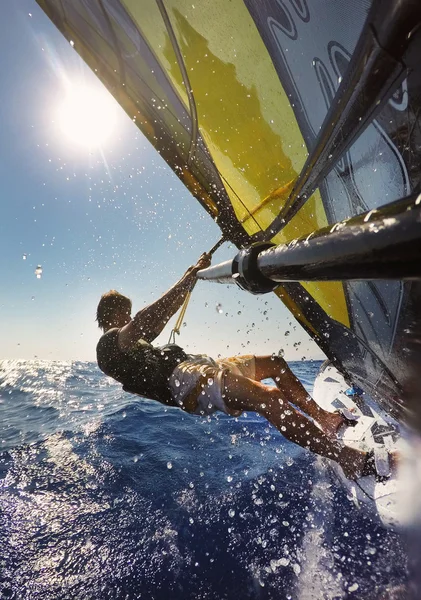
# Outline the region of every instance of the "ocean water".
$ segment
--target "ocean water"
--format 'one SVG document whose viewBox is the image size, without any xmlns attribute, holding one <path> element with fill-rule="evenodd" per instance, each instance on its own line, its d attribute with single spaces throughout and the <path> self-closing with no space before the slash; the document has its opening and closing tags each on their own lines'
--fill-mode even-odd
<svg viewBox="0 0 421 600">
<path fill-rule="evenodd" d="M 288 442 L 262 418 L 251 413 L 235 419 L 220 415 L 205 420 L 122 392 L 120 387 L 100 373 L 95 364 L 83 362 L 2 361 L 0 369 L 0 598 L 57 600 L 116 599 L 260 599 L 324 600 L 350 598 L 386 600 L 404 598 L 408 562 L 404 541 L 398 532 L 383 529 L 365 509 L 356 509 L 321 459 Z M 290 364 L 310 392 L 319 367 L 319 361 Z"/>
</svg>

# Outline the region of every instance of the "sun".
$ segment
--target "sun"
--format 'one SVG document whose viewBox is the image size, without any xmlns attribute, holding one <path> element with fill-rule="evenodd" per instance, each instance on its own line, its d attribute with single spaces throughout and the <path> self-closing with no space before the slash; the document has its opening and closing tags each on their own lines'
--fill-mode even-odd
<svg viewBox="0 0 421 600">
<path fill-rule="evenodd" d="M 114 100 L 105 90 L 101 90 L 82 85 L 74 85 L 67 89 L 66 95 L 57 112 L 57 119 L 61 132 L 70 140 L 76 144 L 90 148 L 102 146 L 111 135 L 114 129 L 116 120 L 116 108 Z"/>
</svg>

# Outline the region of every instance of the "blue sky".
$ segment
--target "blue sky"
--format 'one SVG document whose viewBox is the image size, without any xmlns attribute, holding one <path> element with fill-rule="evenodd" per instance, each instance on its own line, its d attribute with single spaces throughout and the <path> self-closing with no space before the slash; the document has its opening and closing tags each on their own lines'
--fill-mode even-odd
<svg viewBox="0 0 421 600">
<path fill-rule="evenodd" d="M 100 293 L 114 288 L 132 297 L 135 310 L 152 301 L 177 280 L 188 266 L 219 239 L 220 231 L 115 102 L 115 130 L 101 148 L 90 149 L 73 143 L 60 129 L 55 113 L 65 94 L 64 83 L 84 84 L 93 90 L 104 89 L 35 3 L 29 0 L 4 3 L 0 25 L 0 120 L 2 135 L 0 139 L 0 164 L 2 205 L 0 262 L 3 284 L 0 293 L 1 323 L 0 358 L 93 359 L 99 332 L 93 320 Z M 178 342 L 192 352 L 227 355 L 241 352 L 272 353 L 283 347 L 288 359 L 320 357 L 321 353 L 289 315 L 279 300 L 271 295 L 255 297 L 233 287 L 201 282 L 196 288 Z M 215 254 L 214 262 L 227 259 L 236 252 L 226 244 Z M 44 269 L 39 280 L 34 272 L 38 264 Z M 169 330 L 160 337 L 159 342 L 167 343 Z M 222 314 L 215 309 L 220 303 Z"/>
</svg>

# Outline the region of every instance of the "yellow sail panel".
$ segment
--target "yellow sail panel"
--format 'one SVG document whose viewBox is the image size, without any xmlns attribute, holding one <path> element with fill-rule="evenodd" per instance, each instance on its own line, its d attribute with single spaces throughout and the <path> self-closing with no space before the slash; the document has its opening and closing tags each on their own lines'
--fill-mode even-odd
<svg viewBox="0 0 421 600">
<path fill-rule="evenodd" d="M 346 302 L 343 285 L 341 282 L 302 282 L 303 286 L 308 292 L 331 318 L 341 323 L 349 328 L 350 324 L 348 309 Z"/>
<path fill-rule="evenodd" d="M 165 3 L 187 69 L 197 108 L 200 133 L 206 142 L 224 182 L 239 220 L 276 189 L 295 179 L 306 157 L 306 152 L 294 115 L 263 42 L 243 2 L 239 0 L 228 2 L 221 0 L 193 4 L 184 0 L 170 0 Z M 140 3 L 133 0 L 126 0 L 125 4 L 136 24 L 145 36 L 158 59 L 164 67 L 177 91 L 187 104 L 187 95 L 171 44 L 158 8 L 153 0 Z M 252 219 L 246 230 L 251 234 L 258 230 Z M 218 27 L 209 28 L 209 22 L 218 22 Z"/>
<path fill-rule="evenodd" d="M 321 282 L 319 283 L 307 282 L 302 284 L 307 291 L 332 318 L 349 328 L 350 324 L 345 298 L 343 286 L 341 282 Z M 322 337 L 324 332 L 316 330 L 315 325 L 305 318 L 300 307 L 291 297 L 281 285 L 274 292 L 283 302 L 288 309 L 299 322 L 311 332 L 318 337 Z"/>
</svg>

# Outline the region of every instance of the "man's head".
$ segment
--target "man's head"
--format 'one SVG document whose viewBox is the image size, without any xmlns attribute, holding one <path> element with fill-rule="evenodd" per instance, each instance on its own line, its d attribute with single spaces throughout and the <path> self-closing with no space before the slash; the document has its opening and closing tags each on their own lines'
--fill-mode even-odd
<svg viewBox="0 0 421 600">
<path fill-rule="evenodd" d="M 102 295 L 98 305 L 96 318 L 99 327 L 105 331 L 112 328 L 116 327 L 120 328 L 130 322 L 132 303 L 130 299 L 121 294 L 115 290 L 110 290 L 110 291 Z"/>
</svg>

